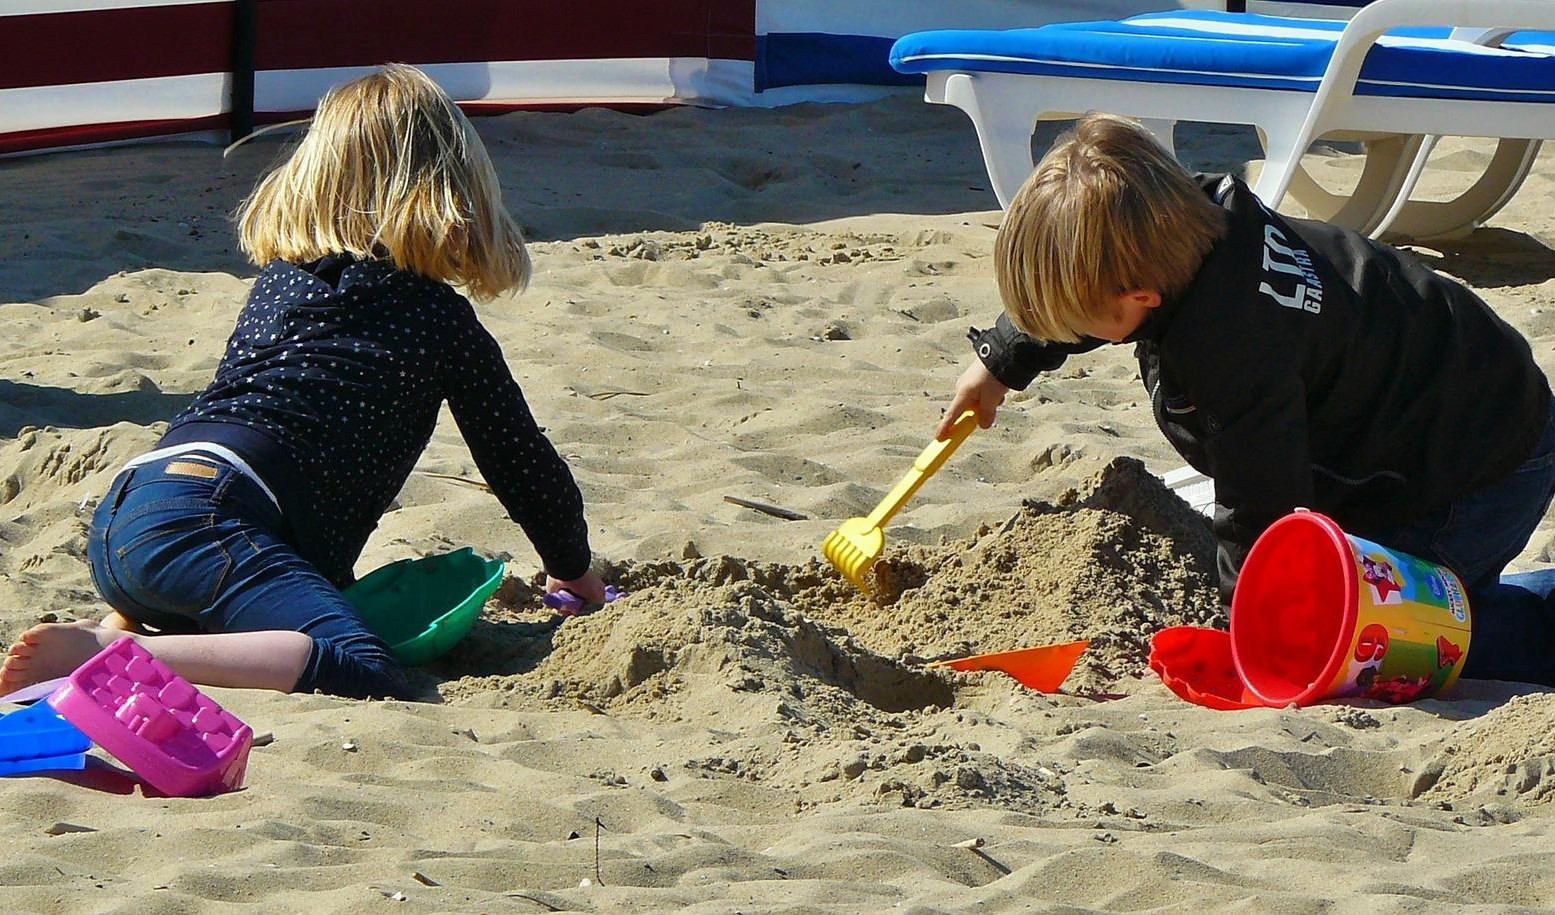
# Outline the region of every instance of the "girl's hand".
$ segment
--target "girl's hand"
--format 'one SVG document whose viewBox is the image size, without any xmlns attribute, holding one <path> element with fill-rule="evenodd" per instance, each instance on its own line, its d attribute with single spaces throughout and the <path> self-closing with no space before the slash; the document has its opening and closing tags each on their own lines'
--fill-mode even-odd
<svg viewBox="0 0 1555 915">
<path fill-rule="evenodd" d="M 546 581 L 546 593 L 551 594 L 563 589 L 568 590 L 588 604 L 602 604 L 606 602 L 605 585 L 597 574 L 591 570 L 581 577 L 571 580 L 562 580 L 553 578 L 548 575 Z"/>
<path fill-rule="evenodd" d="M 935 439 L 942 440 L 948 438 L 955 421 L 961 414 L 969 410 L 976 411 L 980 428 L 987 429 L 994 424 L 996 412 L 1010 389 L 1002 383 L 975 357 L 972 362 L 957 380 L 954 397 L 942 416 L 935 433 Z"/>
</svg>

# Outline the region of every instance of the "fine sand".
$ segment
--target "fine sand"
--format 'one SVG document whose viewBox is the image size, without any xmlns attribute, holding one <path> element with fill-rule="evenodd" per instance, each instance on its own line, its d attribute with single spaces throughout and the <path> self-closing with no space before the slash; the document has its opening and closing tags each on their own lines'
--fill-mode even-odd
<svg viewBox="0 0 1555 915">
<path fill-rule="evenodd" d="M 993 430 L 979 431 L 888 528 L 882 606 L 864 600 L 820 559 L 819 542 L 843 518 L 868 512 L 926 443 L 970 350 L 965 332 L 998 314 L 989 250 L 998 216 L 969 123 L 906 94 L 876 104 L 757 110 L 514 114 L 479 122 L 536 258 L 529 291 L 480 307 L 540 419 L 584 489 L 599 564 L 631 597 L 562 625 L 537 603 L 535 553 L 487 492 L 451 418 L 445 421 L 357 569 L 468 545 L 507 562 L 508 579 L 469 638 L 448 658 L 416 675 L 428 701 L 411 703 L 212 691 L 260 734 L 243 791 L 206 799 L 160 798 L 99 750 L 85 774 L 0 780 L 0 898 L 8 912 L 1067 911 L 1415 912 L 1465 904 L 1502 912 L 1555 906 L 1548 854 L 1555 769 L 1555 696 L 1518 684 L 1463 682 L 1445 700 L 1215 713 L 1178 700 L 1142 664 L 1151 632 L 1168 624 L 1217 622 L 1206 528 L 1152 476 L 1179 464 L 1155 429 L 1127 347 L 1094 352 L 1010 399 Z M 0 161 L 0 638 L 39 622 L 101 616 L 84 558 L 86 519 L 120 463 L 146 448 L 211 374 L 254 271 L 237 253 L 226 215 L 283 147 L 272 135 L 223 158 L 211 145 L 168 143 Z M 1545 371 L 1555 370 L 1554 160 L 1546 160 L 1494 224 L 1461 241 L 1413 249 L 1432 266 L 1470 283 L 1530 339 Z M 1093 640 L 1063 695 L 1034 694 L 999 674 L 946 674 L 926 661 L 1083 637 Z M 1247 130 L 1185 125 L 1179 153 L 1196 169 L 1255 172 L 1259 150 Z M 1426 190 L 1447 193 L 1489 160 L 1486 143 L 1445 143 Z M 1309 160 L 1324 181 L 1354 179 L 1356 156 L 1326 149 Z M 1545 525 L 1519 563 L 1552 561 L 1555 528 Z M 729 495 L 804 514 L 793 522 L 724 501 Z"/>
</svg>

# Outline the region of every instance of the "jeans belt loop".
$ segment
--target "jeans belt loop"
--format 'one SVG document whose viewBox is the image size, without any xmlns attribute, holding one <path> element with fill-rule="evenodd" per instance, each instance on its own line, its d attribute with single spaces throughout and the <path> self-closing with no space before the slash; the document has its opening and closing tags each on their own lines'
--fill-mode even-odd
<svg viewBox="0 0 1555 915">
<path fill-rule="evenodd" d="M 136 468 L 128 468 L 118 473 L 111 484 L 108 492 L 103 501 L 111 503 L 109 511 L 116 512 L 123 500 L 130 480 L 135 473 Z"/>
<path fill-rule="evenodd" d="M 222 470 L 224 471 L 218 480 L 212 494 L 211 499 L 213 503 L 218 504 L 222 503 L 234 480 L 241 475 L 238 471 L 222 462 Z"/>
</svg>

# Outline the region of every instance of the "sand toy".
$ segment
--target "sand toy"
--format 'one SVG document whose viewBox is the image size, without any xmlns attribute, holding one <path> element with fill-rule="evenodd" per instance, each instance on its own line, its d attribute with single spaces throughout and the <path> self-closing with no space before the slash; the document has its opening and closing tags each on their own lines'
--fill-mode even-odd
<svg viewBox="0 0 1555 915">
<path fill-rule="evenodd" d="M 568 616 L 581 615 L 593 612 L 603 607 L 605 603 L 613 602 L 627 593 L 618 589 L 612 585 L 607 585 L 605 589 L 605 599 L 604 603 L 590 603 L 566 588 L 544 595 L 541 600 L 545 606 L 556 611 L 559 615 Z"/>
<path fill-rule="evenodd" d="M 865 575 L 884 552 L 884 534 L 882 528 L 912 496 L 946 461 L 977 426 L 976 411 L 967 411 L 957 418 L 947 439 L 933 441 L 921 452 L 908 472 L 867 517 L 850 518 L 826 537 L 822 544 L 822 551 L 828 561 L 866 595 L 871 593 Z"/>
<path fill-rule="evenodd" d="M 67 677 L 59 677 L 50 680 L 46 680 L 17 690 L 9 694 L 0 697 L 0 703 L 27 704 L 39 699 L 44 699 L 52 695 L 55 690 L 66 682 Z"/>
<path fill-rule="evenodd" d="M 1149 663 L 1170 690 L 1190 702 L 1215 709 L 1303 705 L 1351 696 L 1400 703 L 1435 695 L 1452 686 L 1462 669 L 1471 634 L 1471 614 L 1463 586 L 1452 570 L 1345 533 L 1334 521 L 1318 513 L 1299 510 L 1276 521 L 1259 537 L 1243 564 L 1233 597 L 1229 631 L 1187 626 L 1165 628 L 1153 637 Z"/>
<path fill-rule="evenodd" d="M 0 717 L 0 775 L 14 775 L 53 770 L 79 770 L 85 768 L 85 752 L 91 748 L 91 740 L 45 702 L 40 701 Z"/>
<path fill-rule="evenodd" d="M 502 583 L 504 568 L 502 561 L 482 559 L 469 546 L 450 553 L 397 561 L 375 570 L 343 591 L 344 597 L 354 605 L 370 629 L 386 641 L 400 663 L 411 667 L 426 664 L 447 653 L 470 631 L 488 599 Z"/>
<path fill-rule="evenodd" d="M 1032 690 L 1045 693 L 1056 692 L 1073 669 L 1078 659 L 1088 646 L 1088 639 L 1074 642 L 995 652 L 936 662 L 928 666 L 949 668 L 960 671 L 977 671 L 992 670 L 1005 673 Z"/>
<path fill-rule="evenodd" d="M 1250 693 L 1269 706 L 1305 705 L 1333 698 L 1361 697 L 1401 703 L 1439 694 L 1456 682 L 1469 648 L 1471 629 L 1470 609 L 1463 584 L 1450 569 L 1345 533 L 1336 522 L 1317 512 L 1299 510 L 1276 521 L 1258 538 L 1244 562 L 1233 597 L 1230 619 L 1231 649 L 1236 668 Z"/>
<path fill-rule="evenodd" d="M 129 637 L 119 639 L 77 668 L 47 701 L 58 713 L 151 785 L 169 796 L 194 797 L 234 790 L 242 786 L 253 735 L 248 726 L 173 671 Z"/>
<path fill-rule="evenodd" d="M 1212 709 L 1231 710 L 1260 707 L 1262 703 L 1247 691 L 1233 663 L 1230 633 L 1225 630 L 1193 626 L 1173 626 L 1161 630 L 1152 637 L 1149 664 L 1171 691 L 1189 702 Z"/>
</svg>

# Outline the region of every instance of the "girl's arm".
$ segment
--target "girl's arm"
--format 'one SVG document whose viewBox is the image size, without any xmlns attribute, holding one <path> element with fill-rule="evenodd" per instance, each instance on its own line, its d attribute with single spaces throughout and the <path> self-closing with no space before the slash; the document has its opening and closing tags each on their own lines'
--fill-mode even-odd
<svg viewBox="0 0 1555 915">
<path fill-rule="evenodd" d="M 521 526 L 538 553 L 548 575 L 563 582 L 587 576 L 591 557 L 582 497 L 568 467 L 536 423 L 498 345 L 477 319 L 466 301 L 447 340 L 441 365 L 445 395 L 457 424 L 485 480 L 514 521 Z"/>
</svg>

